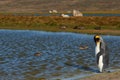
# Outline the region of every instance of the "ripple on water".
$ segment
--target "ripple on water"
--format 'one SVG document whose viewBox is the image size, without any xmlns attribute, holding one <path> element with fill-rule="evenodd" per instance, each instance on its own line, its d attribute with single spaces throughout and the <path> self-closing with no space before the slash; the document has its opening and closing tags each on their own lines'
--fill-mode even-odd
<svg viewBox="0 0 120 80">
<path fill-rule="evenodd" d="M 78 74 L 78 73 L 82 75 L 88 73 L 95 73 L 95 72 L 97 69 L 95 64 L 94 51 L 94 46 L 93 35 L 80 34 L 72 33 L 59 32 L 55 33 L 51 32 L 35 31 L 21 30 L 0 30 L 0 40 L 0 78 L 3 80 L 21 80 L 43 78 L 60 77 L 67 77 L 74 76 L 74 74 Z M 120 37 L 118 36 L 103 36 L 103 37 L 108 45 L 110 52 L 110 64 L 112 68 L 118 68 L 120 65 L 119 56 L 120 58 L 120 47 L 119 49 L 120 43 Z M 86 45 L 88 46 L 88 49 L 84 50 L 80 50 L 78 47 Z M 39 56 L 34 56 L 34 52 L 35 54 L 37 52 L 41 52 L 41 55 Z"/>
</svg>

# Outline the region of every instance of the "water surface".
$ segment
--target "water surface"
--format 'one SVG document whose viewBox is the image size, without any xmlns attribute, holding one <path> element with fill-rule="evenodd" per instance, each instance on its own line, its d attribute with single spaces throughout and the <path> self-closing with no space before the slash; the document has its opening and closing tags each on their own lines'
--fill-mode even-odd
<svg viewBox="0 0 120 80">
<path fill-rule="evenodd" d="M 72 77 L 78 75 L 81 77 L 86 75 L 97 73 L 98 69 L 96 68 L 95 59 L 94 49 L 95 45 L 93 39 L 94 35 L 80 34 L 75 33 L 57 32 L 49 32 L 39 31 L 19 30 L 0 30 L 0 79 L 3 80 L 34 80 L 38 79 L 43 78 L 50 80 L 57 79 L 63 79 Z M 113 36 L 105 35 L 107 36 L 102 36 L 108 45 L 108 46 L 110 53 L 110 68 L 108 69 L 119 69 L 120 63 L 120 40 L 120 36 Z M 80 46 L 88 46 L 88 49 L 84 50 L 80 50 Z M 42 54 L 39 56 L 34 56 L 34 52 L 35 53 L 38 52 Z"/>
</svg>

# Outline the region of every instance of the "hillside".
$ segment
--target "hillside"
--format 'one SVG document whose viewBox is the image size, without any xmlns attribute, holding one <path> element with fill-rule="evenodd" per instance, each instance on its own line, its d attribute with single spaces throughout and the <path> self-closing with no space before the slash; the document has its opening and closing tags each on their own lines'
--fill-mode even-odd
<svg viewBox="0 0 120 80">
<path fill-rule="evenodd" d="M 120 4 L 119 0 L 0 0 L 0 12 L 24 12 L 22 13 L 27 12 L 49 12 L 47 11 L 52 10 L 54 9 L 60 11 L 69 11 L 75 9 L 83 11 L 100 11 L 107 10 L 109 11 L 120 10 Z"/>
</svg>

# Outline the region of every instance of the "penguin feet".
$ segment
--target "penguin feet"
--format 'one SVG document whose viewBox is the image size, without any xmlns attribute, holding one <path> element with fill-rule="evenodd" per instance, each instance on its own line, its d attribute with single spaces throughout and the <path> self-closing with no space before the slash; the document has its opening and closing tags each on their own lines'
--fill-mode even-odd
<svg viewBox="0 0 120 80">
<path fill-rule="evenodd" d="M 110 73 L 112 71 L 104 70 L 102 71 L 97 71 L 97 73 Z"/>
<path fill-rule="evenodd" d="M 104 73 L 111 73 L 111 71 L 107 70 L 103 70 Z"/>
<path fill-rule="evenodd" d="M 98 71 L 95 72 L 97 73 L 104 73 L 98 70 Z"/>
<path fill-rule="evenodd" d="M 107 70 L 104 71 L 107 73 L 111 73 L 111 71 Z"/>
</svg>

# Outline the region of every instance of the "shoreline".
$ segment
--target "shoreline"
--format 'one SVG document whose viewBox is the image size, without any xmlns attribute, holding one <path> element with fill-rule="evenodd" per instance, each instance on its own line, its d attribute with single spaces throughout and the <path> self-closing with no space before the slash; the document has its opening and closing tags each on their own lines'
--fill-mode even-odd
<svg viewBox="0 0 120 80">
<path fill-rule="evenodd" d="M 120 70 L 119 70 L 117 71 L 116 71 L 108 73 L 103 73 L 97 74 L 90 76 L 79 79 L 76 80 L 102 80 L 100 79 L 105 80 L 120 80 Z"/>
<path fill-rule="evenodd" d="M 61 80 L 101 80 L 102 77 L 102 80 L 119 80 L 120 79 L 119 74 L 120 76 L 120 69 L 114 69 L 109 72 L 97 73 L 98 72 L 90 74 L 85 73 L 87 74 L 83 74 L 77 73 L 79 74 L 74 74 L 74 75 L 70 77 L 69 75 L 69 77 L 63 76 L 53 77 L 49 79 L 54 80 L 58 80 L 56 79 Z"/>
<path fill-rule="evenodd" d="M 32 29 L 17 29 L 7 28 L 9 29 L 5 28 L 7 29 L 1 29 L 0 27 L 0 30 L 26 30 L 35 31 L 39 31 L 52 32 L 66 32 L 70 33 L 68 32 L 74 33 L 87 34 L 91 34 L 95 35 L 93 34 L 105 35 L 118 36 L 120 36 L 120 30 L 73 30 L 75 31 L 67 30 L 57 30 L 59 31 L 51 30 L 46 30 Z"/>
</svg>

